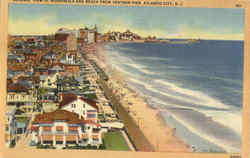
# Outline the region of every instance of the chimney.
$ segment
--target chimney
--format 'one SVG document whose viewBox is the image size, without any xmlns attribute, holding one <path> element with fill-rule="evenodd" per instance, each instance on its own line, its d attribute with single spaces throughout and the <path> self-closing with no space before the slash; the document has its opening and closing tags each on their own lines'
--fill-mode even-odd
<svg viewBox="0 0 250 158">
<path fill-rule="evenodd" d="M 62 94 L 63 93 L 59 93 L 59 100 L 57 101 L 62 102 L 63 99 Z"/>
</svg>

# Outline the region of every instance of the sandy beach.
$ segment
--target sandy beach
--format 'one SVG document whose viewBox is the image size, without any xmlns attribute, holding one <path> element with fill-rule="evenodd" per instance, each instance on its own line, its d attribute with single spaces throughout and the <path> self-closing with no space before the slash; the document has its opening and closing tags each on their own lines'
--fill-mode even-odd
<svg viewBox="0 0 250 158">
<path fill-rule="evenodd" d="M 127 76 L 111 67 L 106 56 L 105 55 L 101 44 L 100 46 L 95 46 L 97 51 L 88 51 L 88 57 L 95 60 L 98 65 L 110 76 L 108 83 L 109 86 L 120 100 L 122 104 L 127 110 L 131 116 L 135 121 L 143 132 L 146 137 L 151 143 L 154 147 L 156 151 L 163 152 L 191 152 L 190 146 L 175 136 L 175 129 L 173 129 L 166 124 L 159 115 L 159 112 L 155 109 L 149 107 L 145 98 L 137 93 L 130 87 L 129 88 L 126 82 Z"/>
</svg>

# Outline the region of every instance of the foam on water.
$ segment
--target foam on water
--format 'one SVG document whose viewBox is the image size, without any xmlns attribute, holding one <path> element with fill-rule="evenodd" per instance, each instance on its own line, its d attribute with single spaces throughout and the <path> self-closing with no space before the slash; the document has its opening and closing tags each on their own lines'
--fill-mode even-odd
<svg viewBox="0 0 250 158">
<path fill-rule="evenodd" d="M 155 72 L 154 72 L 147 70 L 145 66 L 137 64 L 133 64 L 129 63 L 131 64 L 125 64 L 127 65 L 137 69 L 139 71 L 145 74 L 154 75 L 159 73 Z"/>
<path fill-rule="evenodd" d="M 164 78 L 157 78 L 157 76 L 162 75 L 174 74 L 176 72 L 174 71 L 156 73 L 159 68 L 155 71 L 149 69 L 150 64 L 158 63 L 156 61 L 163 61 L 167 63 L 176 59 L 167 58 L 140 56 L 133 56 L 119 51 L 128 51 L 136 53 L 135 48 L 115 48 L 108 46 L 109 50 L 107 54 L 113 59 L 112 62 L 113 66 L 120 71 L 129 75 L 129 83 L 132 83 L 133 87 L 138 92 L 148 99 L 149 104 L 160 111 L 165 111 L 178 122 L 187 128 L 191 132 L 210 142 L 219 146 L 229 152 L 239 152 L 241 148 L 237 145 L 229 143 L 233 140 L 238 140 L 236 135 L 241 136 L 242 126 L 241 128 L 242 114 L 241 109 L 227 103 L 222 102 L 219 98 L 212 97 L 207 93 L 197 90 L 186 88 L 181 85 Z M 194 114 L 197 113 L 195 118 L 199 117 L 198 113 L 203 114 L 201 118 L 209 120 L 210 119 L 216 123 L 222 125 L 226 128 L 230 129 L 236 134 L 232 134 L 233 137 L 231 141 L 229 136 L 222 136 L 225 131 L 221 130 L 219 136 L 216 137 L 211 130 L 206 129 L 207 127 L 196 121 L 189 122 L 191 118 L 187 118 L 178 111 L 171 110 L 172 108 L 179 109 L 187 109 L 192 110 Z M 182 74 L 186 73 L 191 76 L 195 74 L 202 78 L 208 78 L 212 80 L 218 80 L 239 86 L 239 81 L 234 80 L 232 79 L 215 76 L 211 76 L 205 73 L 198 74 L 197 72 L 189 71 L 190 67 L 187 69 L 185 68 Z M 158 65 L 160 67 L 168 69 L 183 69 L 183 67 L 169 64 Z M 241 90 L 234 89 L 234 87 L 225 87 L 233 90 L 239 94 Z M 149 64 L 143 64 L 143 60 L 150 62 L 153 61 Z M 228 142 L 224 139 L 229 138 Z M 193 115 L 185 115 L 191 117 Z"/>
<path fill-rule="evenodd" d="M 217 139 L 210 135 L 207 135 L 202 132 L 196 128 L 192 127 L 188 122 L 183 119 L 180 118 L 173 114 L 170 116 L 172 117 L 187 128 L 187 129 L 203 138 L 204 139 L 205 139 L 221 147 L 227 151 L 228 152 L 240 152 L 240 149 L 238 148 L 233 147 L 229 145 L 225 142 L 221 142 L 223 141 Z"/>
<path fill-rule="evenodd" d="M 216 100 L 202 93 L 202 92 L 190 90 L 178 87 L 175 85 L 174 84 L 159 80 L 152 80 L 151 83 L 146 83 L 141 80 L 133 78 L 130 78 L 130 81 L 143 85 L 146 89 L 150 90 L 156 93 L 159 93 L 165 96 L 171 97 L 179 100 L 183 100 L 188 103 L 199 104 L 200 106 L 204 106 L 217 108 L 224 109 L 229 109 L 230 107 L 222 103 L 218 100 Z M 152 83 L 162 83 L 170 89 L 175 91 L 181 94 L 188 95 L 186 96 L 191 96 L 196 99 L 189 98 L 185 97 L 186 98 L 179 96 L 170 94 L 170 93 L 163 92 L 155 88 L 154 88 Z"/>
</svg>

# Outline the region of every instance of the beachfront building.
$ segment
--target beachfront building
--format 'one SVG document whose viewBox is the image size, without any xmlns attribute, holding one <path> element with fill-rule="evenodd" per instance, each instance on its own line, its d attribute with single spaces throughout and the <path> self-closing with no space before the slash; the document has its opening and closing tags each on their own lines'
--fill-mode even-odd
<svg viewBox="0 0 250 158">
<path fill-rule="evenodd" d="M 71 33 L 67 36 L 66 41 L 67 52 L 68 51 L 76 51 L 77 49 L 77 40 L 76 36 L 72 33 Z"/>
<path fill-rule="evenodd" d="M 80 35 L 79 40 L 80 38 L 82 42 L 87 42 L 88 40 L 88 28 L 86 27 L 84 28 L 79 29 Z"/>
<path fill-rule="evenodd" d="M 55 34 L 55 40 L 61 42 L 66 41 L 68 36 L 71 34 L 77 38 L 79 37 L 80 33 L 78 30 L 74 29 L 73 30 L 65 28 L 61 28 L 57 30 Z"/>
<path fill-rule="evenodd" d="M 89 30 L 88 35 L 88 43 L 92 43 L 96 42 L 96 36 L 95 38 L 96 34 L 96 31 L 94 30 Z"/>
<path fill-rule="evenodd" d="M 59 108 L 63 110 L 69 111 L 77 114 L 86 120 L 90 120 L 94 122 L 97 122 L 98 118 L 97 119 L 98 113 L 98 107 L 95 101 L 73 94 L 63 93 L 65 94 L 60 94 L 60 99 Z"/>
<path fill-rule="evenodd" d="M 80 38 L 78 39 L 80 39 L 84 42 L 91 43 L 96 43 L 97 41 L 97 37 L 98 33 L 97 30 L 97 26 L 96 26 L 92 29 L 90 29 L 86 27 L 83 29 L 84 28 L 79 29 L 80 34 Z"/>
<path fill-rule="evenodd" d="M 32 124 L 31 130 L 32 132 L 32 141 L 36 144 L 49 144 L 55 146 L 64 146 L 74 144 L 84 146 L 90 145 L 95 146 L 99 146 L 102 142 L 102 134 L 101 125 L 93 121 L 89 120 L 85 120 L 81 118 L 78 114 L 64 110 L 55 110 L 57 111 L 46 113 L 40 114 L 36 116 Z"/>
<path fill-rule="evenodd" d="M 37 99 L 32 90 L 29 90 L 27 87 L 20 83 L 14 83 L 7 86 L 7 88 L 8 93 L 7 94 L 7 105 L 10 106 L 14 106 L 23 110 L 23 111 L 27 113 L 33 113 L 31 112 L 35 111 L 35 103 Z"/>
</svg>

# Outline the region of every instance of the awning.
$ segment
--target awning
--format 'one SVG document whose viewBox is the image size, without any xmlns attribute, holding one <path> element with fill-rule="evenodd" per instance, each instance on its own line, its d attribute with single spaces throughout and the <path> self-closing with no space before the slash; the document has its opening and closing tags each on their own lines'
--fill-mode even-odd
<svg viewBox="0 0 250 158">
<path fill-rule="evenodd" d="M 72 131 L 77 131 L 78 129 L 78 127 L 76 127 L 72 126 L 74 127 L 69 127 L 69 130 Z"/>
<path fill-rule="evenodd" d="M 51 131 L 51 127 L 49 126 L 44 126 L 43 129 L 45 131 Z"/>
<path fill-rule="evenodd" d="M 51 135 L 43 135 L 42 137 L 43 141 L 53 141 L 53 136 Z"/>
<path fill-rule="evenodd" d="M 63 131 L 63 126 L 56 126 L 56 131 Z"/>
<path fill-rule="evenodd" d="M 88 134 L 87 133 L 83 133 L 82 135 L 82 139 L 88 139 Z"/>
<path fill-rule="evenodd" d="M 92 135 L 92 138 L 95 139 L 99 139 L 99 136 L 97 135 Z"/>
<path fill-rule="evenodd" d="M 56 135 L 55 137 L 56 141 L 63 141 L 63 135 Z"/>
<path fill-rule="evenodd" d="M 77 136 L 75 135 L 67 135 L 66 137 L 66 141 L 76 141 L 77 140 Z"/>
<path fill-rule="evenodd" d="M 40 126 L 31 126 L 31 131 L 38 131 L 39 127 Z"/>
</svg>

